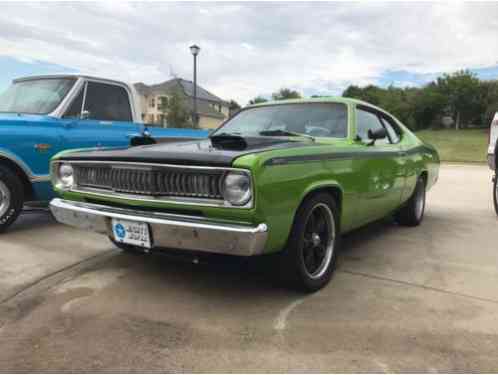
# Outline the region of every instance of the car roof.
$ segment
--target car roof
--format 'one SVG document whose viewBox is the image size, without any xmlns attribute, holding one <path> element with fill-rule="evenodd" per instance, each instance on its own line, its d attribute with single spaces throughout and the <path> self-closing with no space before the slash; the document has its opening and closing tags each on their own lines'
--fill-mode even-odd
<svg viewBox="0 0 498 375">
<path fill-rule="evenodd" d="M 270 101 L 246 106 L 245 108 L 262 107 L 267 106 L 287 104 L 315 103 L 331 103 L 352 104 L 365 106 L 382 112 L 389 113 L 382 109 L 374 105 L 364 101 L 346 97 L 342 97 L 331 96 L 327 97 L 311 98 L 295 99 L 291 99 L 275 101 Z"/>
<path fill-rule="evenodd" d="M 131 86 L 125 82 L 117 80 L 101 77 L 91 75 L 82 73 L 56 73 L 54 74 L 36 75 L 20 77 L 13 80 L 13 82 L 19 82 L 32 80 L 39 79 L 43 79 L 66 78 L 83 78 L 92 80 L 103 81 L 111 83 L 129 86 Z"/>
</svg>

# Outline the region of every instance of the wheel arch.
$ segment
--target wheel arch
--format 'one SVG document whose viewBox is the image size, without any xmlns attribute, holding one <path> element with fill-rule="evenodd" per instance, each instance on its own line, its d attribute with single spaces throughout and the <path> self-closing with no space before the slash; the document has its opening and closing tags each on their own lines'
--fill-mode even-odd
<svg viewBox="0 0 498 375">
<path fill-rule="evenodd" d="M 24 197 L 26 201 L 34 199 L 34 192 L 30 177 L 24 168 L 17 163 L 17 161 L 1 152 L 0 153 L 0 166 L 4 166 L 10 170 L 18 176 L 22 183 L 24 188 Z"/>
<path fill-rule="evenodd" d="M 316 184 L 313 184 L 305 190 L 300 198 L 300 201 L 294 213 L 294 220 L 295 220 L 297 212 L 304 202 L 312 196 L 320 193 L 324 192 L 332 196 L 337 204 L 337 208 L 339 211 L 339 218 L 341 218 L 343 210 L 342 211 L 343 199 L 343 189 L 338 183 L 334 181 L 324 182 Z"/>
</svg>

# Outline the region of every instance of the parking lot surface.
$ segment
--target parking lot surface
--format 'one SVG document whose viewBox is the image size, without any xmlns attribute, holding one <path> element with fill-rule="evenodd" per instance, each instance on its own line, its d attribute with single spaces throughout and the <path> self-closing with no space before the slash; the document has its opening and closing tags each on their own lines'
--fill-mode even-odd
<svg viewBox="0 0 498 375">
<path fill-rule="evenodd" d="M 197 372 L 258 371 L 397 372 L 475 371 L 494 372 L 498 369 L 498 221 L 491 206 L 491 172 L 484 166 L 444 165 L 441 169 L 440 181 L 429 194 L 426 218 L 418 228 L 399 227 L 388 220 L 368 226 L 345 237 L 335 276 L 326 288 L 312 295 L 302 295 L 279 286 L 271 276 L 271 270 L 259 271 L 258 265 L 212 259 L 200 264 L 176 261 L 160 255 L 138 256 L 119 252 L 102 236 L 75 230 L 56 224 L 47 213 L 28 213 L 7 233 L 0 236 L 0 371 L 184 371 Z"/>
</svg>

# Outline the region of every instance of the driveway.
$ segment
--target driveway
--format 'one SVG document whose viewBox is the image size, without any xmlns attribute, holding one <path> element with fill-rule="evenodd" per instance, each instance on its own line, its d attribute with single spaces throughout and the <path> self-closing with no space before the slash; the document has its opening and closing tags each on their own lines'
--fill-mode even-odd
<svg viewBox="0 0 498 375">
<path fill-rule="evenodd" d="M 417 228 L 399 227 L 387 219 L 346 236 L 334 280 L 328 287 L 312 295 L 301 295 L 274 284 L 270 270 L 260 271 L 258 264 L 213 260 L 199 264 L 177 261 L 160 255 L 136 256 L 118 252 L 104 237 L 63 227 L 53 222 L 47 214 L 27 214 L 11 231 L 0 238 L 0 369 L 12 371 L 72 371 L 251 372 L 256 371 L 291 372 L 314 371 L 339 372 L 494 372 L 498 367 L 498 221 L 492 208 L 490 174 L 485 166 L 443 165 L 438 185 L 429 194 L 426 220 Z"/>
</svg>

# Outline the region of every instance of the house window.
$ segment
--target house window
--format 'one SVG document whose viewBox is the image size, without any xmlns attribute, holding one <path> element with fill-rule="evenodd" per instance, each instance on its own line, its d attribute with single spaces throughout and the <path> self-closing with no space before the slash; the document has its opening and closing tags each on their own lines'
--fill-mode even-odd
<svg viewBox="0 0 498 375">
<path fill-rule="evenodd" d="M 159 98 L 159 109 L 161 110 L 165 110 L 167 108 L 168 104 L 168 97 L 164 96 L 160 97 Z"/>
<path fill-rule="evenodd" d="M 151 108 L 155 108 L 155 97 L 152 97 L 150 100 L 149 105 Z"/>
</svg>

